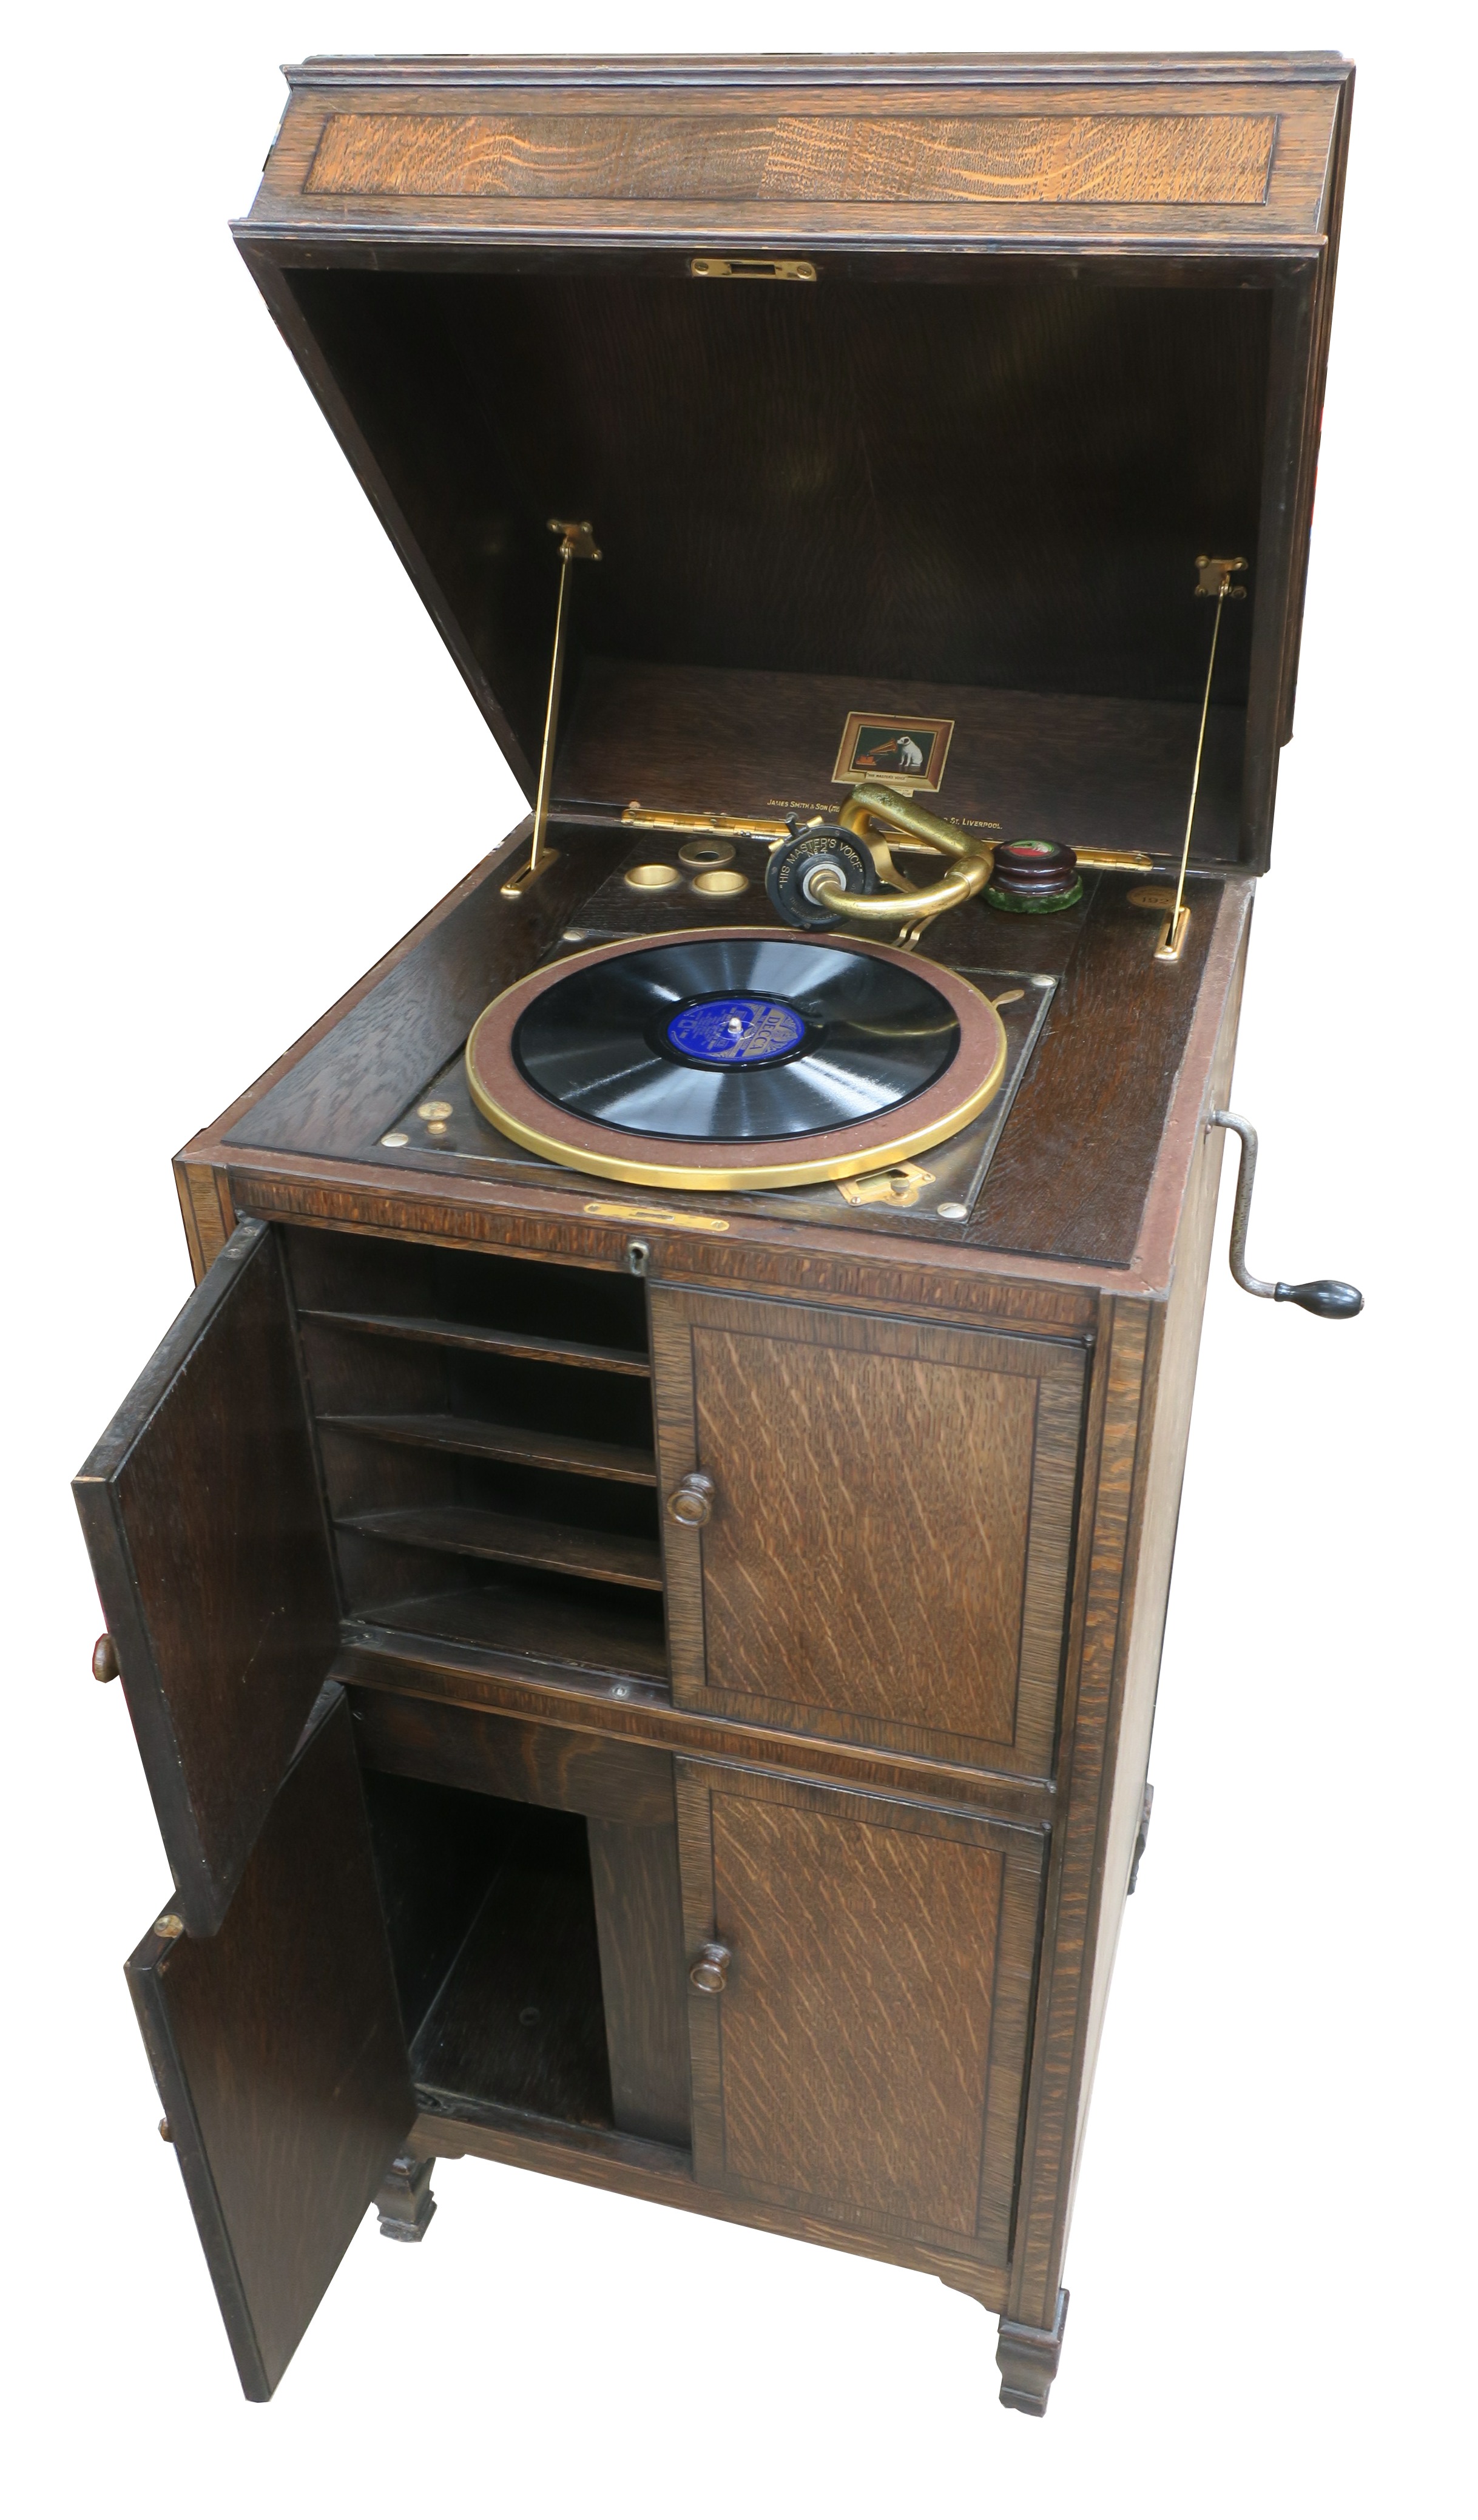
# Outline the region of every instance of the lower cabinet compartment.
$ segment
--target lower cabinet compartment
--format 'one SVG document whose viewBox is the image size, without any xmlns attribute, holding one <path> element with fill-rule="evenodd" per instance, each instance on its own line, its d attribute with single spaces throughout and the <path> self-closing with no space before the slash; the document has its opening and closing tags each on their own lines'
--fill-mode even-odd
<svg viewBox="0 0 1478 2520">
<path fill-rule="evenodd" d="M 958 1809 L 910 1803 L 713 1763 L 679 1761 L 677 1798 L 690 1949 L 709 1946 L 718 1966 L 693 1978 L 690 1998 L 695 2175 L 703 2184 L 852 2228 L 939 2247 L 1003 2268 L 1008 2260 L 1046 1849 L 1045 1833 Z"/>
<path fill-rule="evenodd" d="M 689 2124 L 681 1912 L 674 1828 L 627 1822 L 372 1771 L 364 1778 L 374 1849 L 419 2105 L 454 2116 L 508 2112 L 578 2128 L 641 2136 L 687 2147 Z"/>
<path fill-rule="evenodd" d="M 413 2040 L 411 2068 L 419 2090 L 450 2101 L 469 2096 L 582 2126 L 613 2125 L 609 2069 L 586 1825 L 578 1817 L 524 1809 L 518 1817 L 456 1958 Z"/>
</svg>

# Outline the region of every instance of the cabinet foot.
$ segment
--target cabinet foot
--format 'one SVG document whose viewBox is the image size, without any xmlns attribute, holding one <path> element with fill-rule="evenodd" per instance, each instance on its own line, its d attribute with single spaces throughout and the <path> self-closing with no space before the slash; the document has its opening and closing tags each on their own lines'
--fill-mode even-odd
<svg viewBox="0 0 1478 2520">
<path fill-rule="evenodd" d="M 375 2197 L 381 2236 L 405 2242 L 421 2242 L 437 2206 L 429 2185 L 434 2161 L 402 2154 L 391 2163 Z"/>
<path fill-rule="evenodd" d="M 1040 2417 L 1045 2415 L 1050 2388 L 1057 2370 L 1069 2299 L 1067 2291 L 1059 2288 L 1053 2324 L 1049 2330 L 1028 2326 L 1002 2316 L 996 2359 L 1002 2374 L 1000 2399 L 1003 2406 Z"/>
</svg>

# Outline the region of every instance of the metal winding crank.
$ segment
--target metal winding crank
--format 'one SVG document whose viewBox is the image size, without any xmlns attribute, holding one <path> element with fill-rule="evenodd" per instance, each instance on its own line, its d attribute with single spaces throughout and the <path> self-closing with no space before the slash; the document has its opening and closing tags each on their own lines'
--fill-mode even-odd
<svg viewBox="0 0 1478 2520">
<path fill-rule="evenodd" d="M 1240 1141 L 1240 1157 L 1229 1253 L 1230 1269 L 1237 1284 L 1250 1295 L 1294 1304 L 1321 1318 L 1334 1320 L 1354 1318 L 1365 1308 L 1362 1291 L 1347 1282 L 1325 1279 L 1297 1284 L 1262 1281 L 1250 1273 L 1246 1265 L 1245 1246 L 1258 1151 L 1257 1130 L 1234 1112 L 1211 1111 L 1206 1122 L 1207 1130 L 1218 1127 L 1232 1131 Z"/>
</svg>

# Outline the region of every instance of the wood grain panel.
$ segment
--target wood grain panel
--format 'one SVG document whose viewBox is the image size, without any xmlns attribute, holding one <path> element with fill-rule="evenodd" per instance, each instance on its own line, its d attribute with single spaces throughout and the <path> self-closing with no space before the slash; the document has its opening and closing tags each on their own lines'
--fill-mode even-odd
<svg viewBox="0 0 1478 2520">
<path fill-rule="evenodd" d="M 739 1955 L 722 2006 L 725 2159 L 730 2175 L 766 2186 L 800 2189 L 967 2235 L 975 2225 L 1002 1862 L 996 1854 L 884 1828 L 861 1829 L 810 1813 L 721 1797 L 714 1815 L 715 1886 L 721 1929 Z"/>
<path fill-rule="evenodd" d="M 1004 2307 L 1008 2277 L 1003 2268 L 964 2254 L 857 2228 L 698 2184 L 682 2150 L 636 2138 L 515 2119 L 512 2113 L 484 2107 L 471 2114 L 424 2113 L 414 2128 L 408 2148 L 420 2158 L 484 2158 L 716 2219 L 774 2232 L 916 2271 L 955 2284 L 993 2311 Z"/>
<path fill-rule="evenodd" d="M 1016 2155 L 1042 1841 L 962 1814 L 816 1789 L 727 1769 L 678 1765 L 686 1923 L 692 1947 L 715 1934 L 734 1954 L 723 1997 L 690 1996 L 695 2171 L 702 2182 L 875 2230 L 935 2240 L 1000 2264 L 1006 2252 Z"/>
<path fill-rule="evenodd" d="M 191 1932 L 211 1933 L 219 1923 L 336 1651 L 338 1612 L 286 1281 L 270 1228 L 255 1222 L 241 1226 L 186 1306 L 74 1483 L 74 1493 L 176 1888 L 175 1904 Z"/>
<path fill-rule="evenodd" d="M 722 1465 L 722 1504 L 703 1547 L 709 1683 L 718 1688 L 773 1698 L 781 1676 L 790 1674 L 811 1705 L 914 1720 L 933 1728 L 1006 1742 L 1013 1731 L 1035 1415 L 1033 1382 L 895 1356 L 859 1356 L 753 1335 L 695 1328 L 693 1338 L 700 1462 Z M 768 1524 L 774 1545 L 761 1557 L 754 1544 Z"/>
<path fill-rule="evenodd" d="M 315 61 L 288 72 L 293 91 L 249 218 L 237 228 L 242 239 L 425 234 L 473 238 L 513 230 L 568 238 L 681 234 L 687 201 L 642 189 L 652 181 L 592 124 L 696 126 L 662 155 L 674 159 L 669 186 L 700 180 L 706 132 L 749 134 L 754 191 L 737 188 L 711 204 L 707 234 L 685 232 L 698 251 L 747 236 L 774 250 L 776 186 L 788 186 L 787 236 L 925 240 L 992 237 L 1062 249 L 1088 237 L 1123 249 L 1134 240 L 1209 246 L 1320 240 L 1329 215 L 1332 124 L 1351 68 L 1332 54 L 1024 58 L 938 56 L 602 60 Z M 339 116 L 507 126 L 574 125 L 573 149 L 528 139 L 522 192 L 359 193 L 314 189 L 307 182 L 330 119 Z M 864 149 L 833 170 L 823 152 L 782 138 L 793 124 L 862 125 Z M 966 133 L 962 145 L 907 150 L 874 137 L 877 128 Z M 981 128 L 1005 121 L 1020 133 L 1005 160 L 979 156 Z M 1260 143 L 1246 129 L 1276 122 L 1265 191 L 1255 183 Z M 1122 125 L 1190 125 L 1187 137 L 1126 136 Z M 1240 138 L 1196 133 L 1196 126 L 1228 120 L 1244 129 Z M 627 196 L 580 189 L 625 180 Z M 884 190 L 911 180 L 919 187 L 911 199 Z"/>
<path fill-rule="evenodd" d="M 671 1823 L 672 1759 L 657 1748 L 542 1721 L 536 1723 L 411 1696 L 365 1689 L 352 1697 L 360 1761 L 370 1769 L 467 1791 L 571 1812 L 636 1828 L 661 1828 Z"/>
<path fill-rule="evenodd" d="M 618 2131 L 686 2147 L 691 2139 L 684 1941 L 678 1848 L 669 1773 L 667 1817 L 660 1826 L 633 1826 L 604 1819 L 587 1823 L 597 1923 L 613 2116 Z"/>
<path fill-rule="evenodd" d="M 174 1171 L 194 1278 L 198 1285 L 222 1251 L 236 1224 L 224 1174 L 209 1165 L 190 1164 L 176 1157 Z"/>
<path fill-rule="evenodd" d="M 751 1233 L 732 1248 L 701 1229 L 701 1205 L 674 1192 L 661 1228 L 642 1218 L 642 1232 L 663 1276 L 718 1289 L 751 1286 L 782 1296 L 877 1312 L 926 1313 L 963 1324 L 997 1324 L 1069 1337 L 1090 1333 L 1098 1314 L 1092 1269 L 994 1268 L 986 1254 L 972 1253 L 958 1270 L 951 1255 L 922 1255 L 900 1240 L 885 1246 L 837 1227 L 778 1231 L 765 1215 L 755 1215 Z M 521 1182 L 480 1182 L 462 1195 L 426 1177 L 287 1157 L 272 1167 L 232 1168 L 232 1192 L 245 1213 L 497 1253 L 540 1256 L 553 1264 L 624 1270 L 633 1222 L 622 1215 L 618 1222 L 586 1222 L 613 1203 L 573 1194 Z"/>
<path fill-rule="evenodd" d="M 1140 1248 L 1145 1206 L 1183 1063 L 1222 898 L 1212 879 L 1193 880 L 1187 893 L 1192 917 L 1180 962 L 1156 965 L 1153 950 L 1160 915 L 1133 904 L 1134 878 L 1107 875 L 1099 879 L 1091 919 L 1063 976 L 997 1148 L 966 1235 L 978 1246 L 1123 1268 L 1134 1263 Z"/>
<path fill-rule="evenodd" d="M 449 1711 L 511 1717 L 542 1729 L 551 1719 L 591 1735 L 681 1755 L 730 1760 L 829 1781 L 862 1778 L 871 1792 L 920 1796 L 975 1808 L 1029 1825 L 1050 1825 L 1057 1803 L 1052 1781 L 982 1766 L 894 1752 L 861 1751 L 765 1722 L 716 1719 L 710 1714 L 675 1708 L 657 1683 L 631 1683 L 628 1695 L 615 1703 L 608 1681 L 592 1672 L 408 1635 L 363 1620 L 345 1625 L 332 1676 L 361 1690 Z"/>
<path fill-rule="evenodd" d="M 700 1532 L 668 1520 L 664 1528 L 673 1685 L 678 1702 L 805 1724 L 847 1740 L 930 1749 L 1046 1772 L 1051 1760 L 1070 1552 L 1083 1355 L 1069 1348 L 758 1303 L 731 1302 L 656 1284 L 651 1297 L 661 1490 L 701 1467 L 717 1484 L 712 1519 Z"/>
<path fill-rule="evenodd" d="M 1031 690 L 907 681 L 887 669 L 855 679 L 814 670 L 790 673 L 592 655 L 560 740 L 556 794 L 573 799 L 683 809 L 717 801 L 735 815 L 836 810 L 847 789 L 829 777 L 841 729 L 851 708 L 953 717 L 956 725 L 939 810 L 964 825 L 1089 847 L 1179 856 L 1199 717 L 1199 698 L 1104 698 L 1101 693 Z M 1104 657 L 1116 634 L 1160 646 L 1163 672 L 1170 664 L 1167 637 L 1183 638 L 1184 595 L 1168 568 L 1130 631 L 1107 580 L 1080 544 L 1073 560 L 1082 610 L 1055 652 L 1064 675 L 1091 614 L 1097 617 L 1098 653 Z M 1218 698 L 1209 717 L 1194 835 L 1194 859 L 1236 860 L 1244 713 Z M 978 663 L 994 668 L 998 659 L 978 653 L 986 596 L 984 566 L 969 571 Z M 1021 948 L 1020 922 L 1006 915 L 984 962 Z M 818 568 L 835 583 L 860 562 L 860 540 L 845 559 L 816 555 Z M 784 635 L 785 597 L 772 577 L 772 655 Z M 1022 600 L 1046 609 L 1050 592 L 1038 582 Z M 991 916 L 977 902 L 968 914 L 975 925 Z M 1084 645 L 1080 650 L 1082 679 L 1093 669 Z M 1158 624 L 1145 621 L 1151 602 L 1161 608 Z M 995 533 L 1010 529 L 997 505 Z M 720 575 L 733 596 L 737 581 L 725 567 Z M 990 467 L 999 499 L 1003 474 Z"/>
<path fill-rule="evenodd" d="M 734 119 L 649 113 L 438 114 L 347 112 L 329 116 L 305 184 L 309 194 L 637 201 L 976 202 L 1251 204 L 1265 200 L 1276 127 L 1275 115 L 1073 113 L 902 116 L 796 113 Z"/>
<path fill-rule="evenodd" d="M 281 1789 L 218 1933 L 200 1941 L 148 1933 L 128 1963 L 128 1981 L 246 2397 L 270 2397 L 416 2112 L 346 1707 L 336 1690 Z"/>
<path fill-rule="evenodd" d="M 1087 1989 L 1088 2013 L 1082 2069 L 1082 2088 L 1091 2091 L 1121 1921 L 1142 1820 L 1170 1585 L 1226 1136 L 1201 1124 L 1197 1136 L 1177 1242 L 1174 1280 L 1169 1301 L 1152 1312 L 1145 1379 L 1152 1391 L 1139 1475 L 1142 1481 L 1138 1540 L 1128 1564 L 1131 1611 L 1124 1654 L 1121 1707 L 1100 1817 L 1101 1885 Z M 1208 1106 L 1222 1108 L 1229 1100 L 1241 990 L 1240 957 L 1233 985 L 1224 1005 L 1211 1069 Z M 1081 2145 L 1084 2120 L 1080 2111 L 1074 2138 L 1074 2164 Z"/>
<path fill-rule="evenodd" d="M 1086 2062 L 1093 1929 L 1102 1889 L 1101 1829 L 1123 1682 L 1122 1650 L 1130 1604 L 1126 1591 L 1138 1495 L 1142 1495 L 1146 1358 L 1155 1307 L 1119 1301 L 1110 1305 L 1097 1370 L 1085 1486 L 1082 1577 L 1074 1606 L 1077 1682 L 1064 1715 L 1067 1750 L 1063 1816 L 1054 1835 L 1052 1877 L 1049 1882 L 1030 2098 L 1022 2153 L 1022 2189 L 1013 2253 L 1010 2315 L 1028 2326 L 1051 2327 L 1055 2312 L 1071 2200 L 1071 2159 Z"/>
</svg>

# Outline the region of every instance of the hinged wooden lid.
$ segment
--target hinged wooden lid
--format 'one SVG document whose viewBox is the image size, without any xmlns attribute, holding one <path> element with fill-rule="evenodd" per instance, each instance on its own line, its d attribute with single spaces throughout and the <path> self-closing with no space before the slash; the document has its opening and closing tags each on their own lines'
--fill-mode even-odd
<svg viewBox="0 0 1478 2520">
<path fill-rule="evenodd" d="M 1352 69 L 1324 54 L 1194 58 L 311 62 L 289 72 L 291 98 L 239 244 L 496 736 L 533 792 L 560 570 L 549 518 L 591 518 L 604 560 L 576 572 L 555 799 L 564 811 L 645 804 L 770 813 L 841 801 L 849 719 L 950 724 L 938 810 L 1013 832 L 1175 852 L 1184 819 L 1210 629 L 1196 565 L 1208 554 L 1246 559 L 1250 600 L 1226 608 L 1193 853 L 1201 860 L 1266 865 L 1278 745 L 1289 734 Z"/>
</svg>

